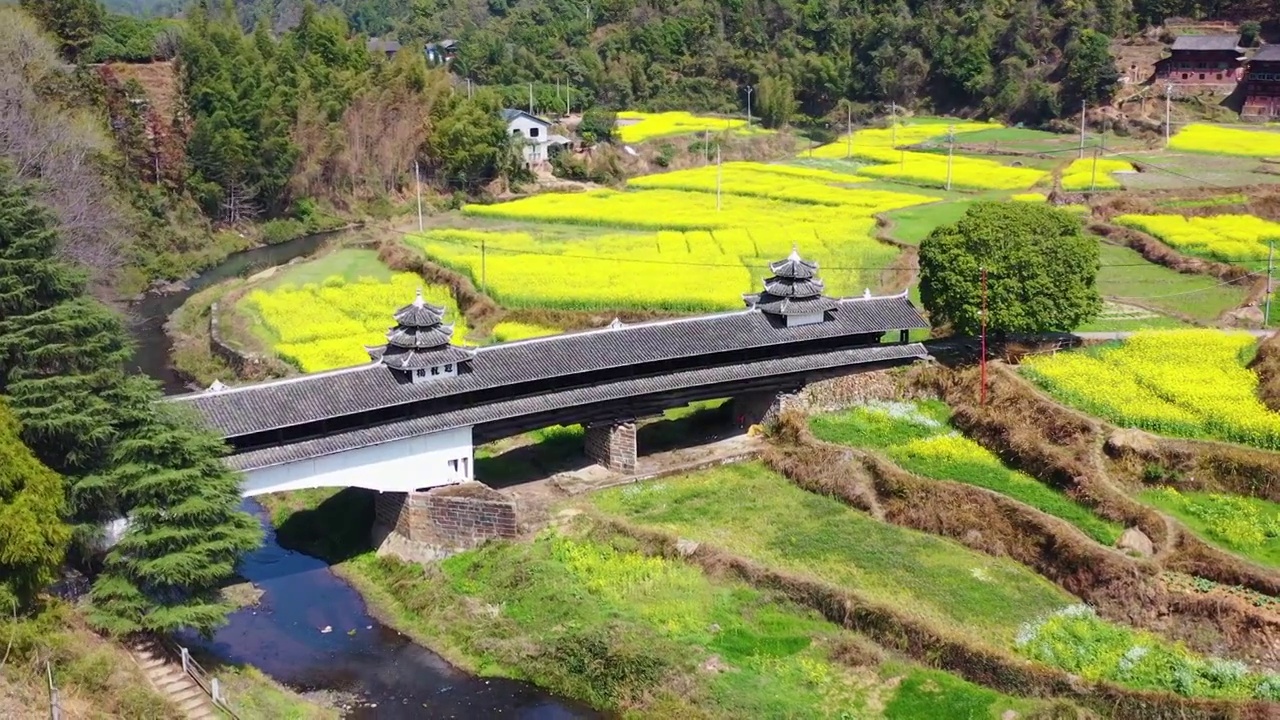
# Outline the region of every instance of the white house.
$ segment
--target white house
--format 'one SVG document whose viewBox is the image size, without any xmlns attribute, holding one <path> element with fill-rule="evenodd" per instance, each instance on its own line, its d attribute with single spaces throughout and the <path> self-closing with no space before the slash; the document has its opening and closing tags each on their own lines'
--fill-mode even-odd
<svg viewBox="0 0 1280 720">
<path fill-rule="evenodd" d="M 548 160 L 552 148 L 560 148 L 570 145 L 571 141 L 564 136 L 550 133 L 551 123 L 524 111 L 513 109 L 503 109 L 502 116 L 507 123 L 508 133 L 514 137 L 520 137 L 523 143 L 523 156 L 528 165 L 540 165 Z"/>
</svg>

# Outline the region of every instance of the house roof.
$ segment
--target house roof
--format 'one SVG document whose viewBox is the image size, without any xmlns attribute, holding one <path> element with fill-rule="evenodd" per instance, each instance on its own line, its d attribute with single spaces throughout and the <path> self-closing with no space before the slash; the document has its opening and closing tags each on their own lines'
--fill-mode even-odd
<svg viewBox="0 0 1280 720">
<path fill-rule="evenodd" d="M 1276 62 L 1280 62 L 1280 44 L 1270 44 L 1262 47 L 1255 53 L 1251 59 L 1253 61 Z"/>
<path fill-rule="evenodd" d="M 391 39 L 370 38 L 366 46 L 369 52 L 379 52 L 390 53 L 399 52 L 401 45 L 397 40 Z"/>
<path fill-rule="evenodd" d="M 522 116 L 530 119 L 545 127 L 550 127 L 552 123 L 522 110 L 507 108 L 503 108 L 501 114 L 503 120 L 509 123 Z"/>
<path fill-rule="evenodd" d="M 1214 34 L 1212 35 L 1184 35 L 1176 38 L 1171 49 L 1177 51 L 1234 51 L 1238 50 L 1240 36 L 1236 34 Z"/>
<path fill-rule="evenodd" d="M 754 309 L 557 335 L 479 348 L 467 373 L 427 383 L 410 384 L 378 362 L 371 364 L 206 393 L 200 392 L 176 396 L 170 400 L 192 406 L 225 437 L 234 437 L 497 387 L 696 356 L 848 336 L 929 327 L 905 295 L 858 298 L 833 301 L 839 308 L 828 321 L 797 327 L 780 327 L 776 319 Z"/>
<path fill-rule="evenodd" d="M 431 49 L 439 48 L 448 49 L 457 45 L 457 41 L 452 39 L 446 39 L 426 44 L 424 48 Z"/>
<path fill-rule="evenodd" d="M 700 369 L 629 379 L 549 393 L 505 400 L 377 425 L 288 444 L 251 450 L 227 458 L 227 463 L 237 469 L 247 471 L 324 456 L 450 429 L 621 399 L 707 385 L 739 382 L 800 372 L 819 371 L 859 364 L 884 363 L 899 364 L 925 358 L 929 355 L 921 344 L 911 343 L 902 345 L 876 345 L 794 357 L 773 358 L 735 365 Z M 445 378 L 436 382 L 449 382 L 454 378 Z"/>
</svg>

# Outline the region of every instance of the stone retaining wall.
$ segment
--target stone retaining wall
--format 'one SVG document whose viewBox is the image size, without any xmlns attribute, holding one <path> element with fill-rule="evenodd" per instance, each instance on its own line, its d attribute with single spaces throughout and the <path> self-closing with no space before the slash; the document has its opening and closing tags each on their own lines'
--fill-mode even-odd
<svg viewBox="0 0 1280 720">
<path fill-rule="evenodd" d="M 411 562 L 430 562 L 478 546 L 488 540 L 498 538 L 514 538 L 517 534 L 517 508 L 513 499 L 478 482 L 469 482 L 420 492 L 400 493 L 380 493 L 375 500 L 374 544 L 382 554 L 391 553 Z"/>
<path fill-rule="evenodd" d="M 219 304 L 215 302 L 210 305 L 210 325 L 209 344 L 211 353 L 225 362 L 235 371 L 238 376 L 244 376 L 261 372 L 271 367 L 272 359 L 261 355 L 241 351 L 230 345 L 224 340 L 219 327 Z"/>
</svg>

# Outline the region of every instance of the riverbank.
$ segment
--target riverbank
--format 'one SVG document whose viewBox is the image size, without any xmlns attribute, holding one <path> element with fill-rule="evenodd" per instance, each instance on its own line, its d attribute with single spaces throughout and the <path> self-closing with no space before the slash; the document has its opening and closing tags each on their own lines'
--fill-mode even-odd
<svg viewBox="0 0 1280 720">
<path fill-rule="evenodd" d="M 780 593 L 678 559 L 652 556 L 586 497 L 564 498 L 552 511 L 552 527 L 520 542 L 492 543 L 426 567 L 376 556 L 368 542 L 373 493 L 345 488 L 265 497 L 281 543 L 329 559 L 332 571 L 359 591 L 375 616 L 467 670 L 484 676 L 522 679 L 609 712 L 660 717 L 786 717 L 805 707 L 824 717 L 865 716 L 897 718 L 1042 716 L 1055 711 L 1075 712 L 1070 703 L 1012 697 L 965 681 L 953 674 L 924 667 L 826 619 Z M 646 497 L 650 483 L 606 492 Z M 669 481 L 656 481 L 655 492 Z"/>
<path fill-rule="evenodd" d="M 180 720 L 182 713 L 151 686 L 135 660 L 123 646 L 92 631 L 76 606 L 52 598 L 37 614 L 0 621 L 0 641 L 7 647 L 0 668 L 0 716 L 9 720 L 45 720 L 50 716 L 49 676 L 58 690 L 61 708 L 65 717 L 117 717 L 156 720 Z M 336 720 L 341 715 L 326 703 L 310 701 L 252 668 L 215 662 L 204 657 L 205 667 L 221 681 L 236 710 L 245 718 L 270 718 L 284 720 Z"/>
</svg>

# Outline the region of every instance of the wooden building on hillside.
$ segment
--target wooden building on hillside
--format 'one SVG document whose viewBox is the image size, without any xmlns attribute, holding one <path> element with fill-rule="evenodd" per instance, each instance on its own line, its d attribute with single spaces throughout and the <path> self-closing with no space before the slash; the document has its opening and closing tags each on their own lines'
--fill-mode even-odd
<svg viewBox="0 0 1280 720">
<path fill-rule="evenodd" d="M 1280 45 L 1266 45 L 1259 49 L 1247 64 L 1244 82 L 1245 100 L 1240 114 L 1243 119 L 1269 121 L 1280 117 Z"/>
<path fill-rule="evenodd" d="M 1234 84 L 1242 78 L 1243 51 L 1239 46 L 1239 34 L 1219 34 L 1215 35 L 1187 35 L 1178 37 L 1172 45 L 1170 56 L 1159 60 L 1156 65 L 1155 82 L 1182 85 Z"/>
</svg>

